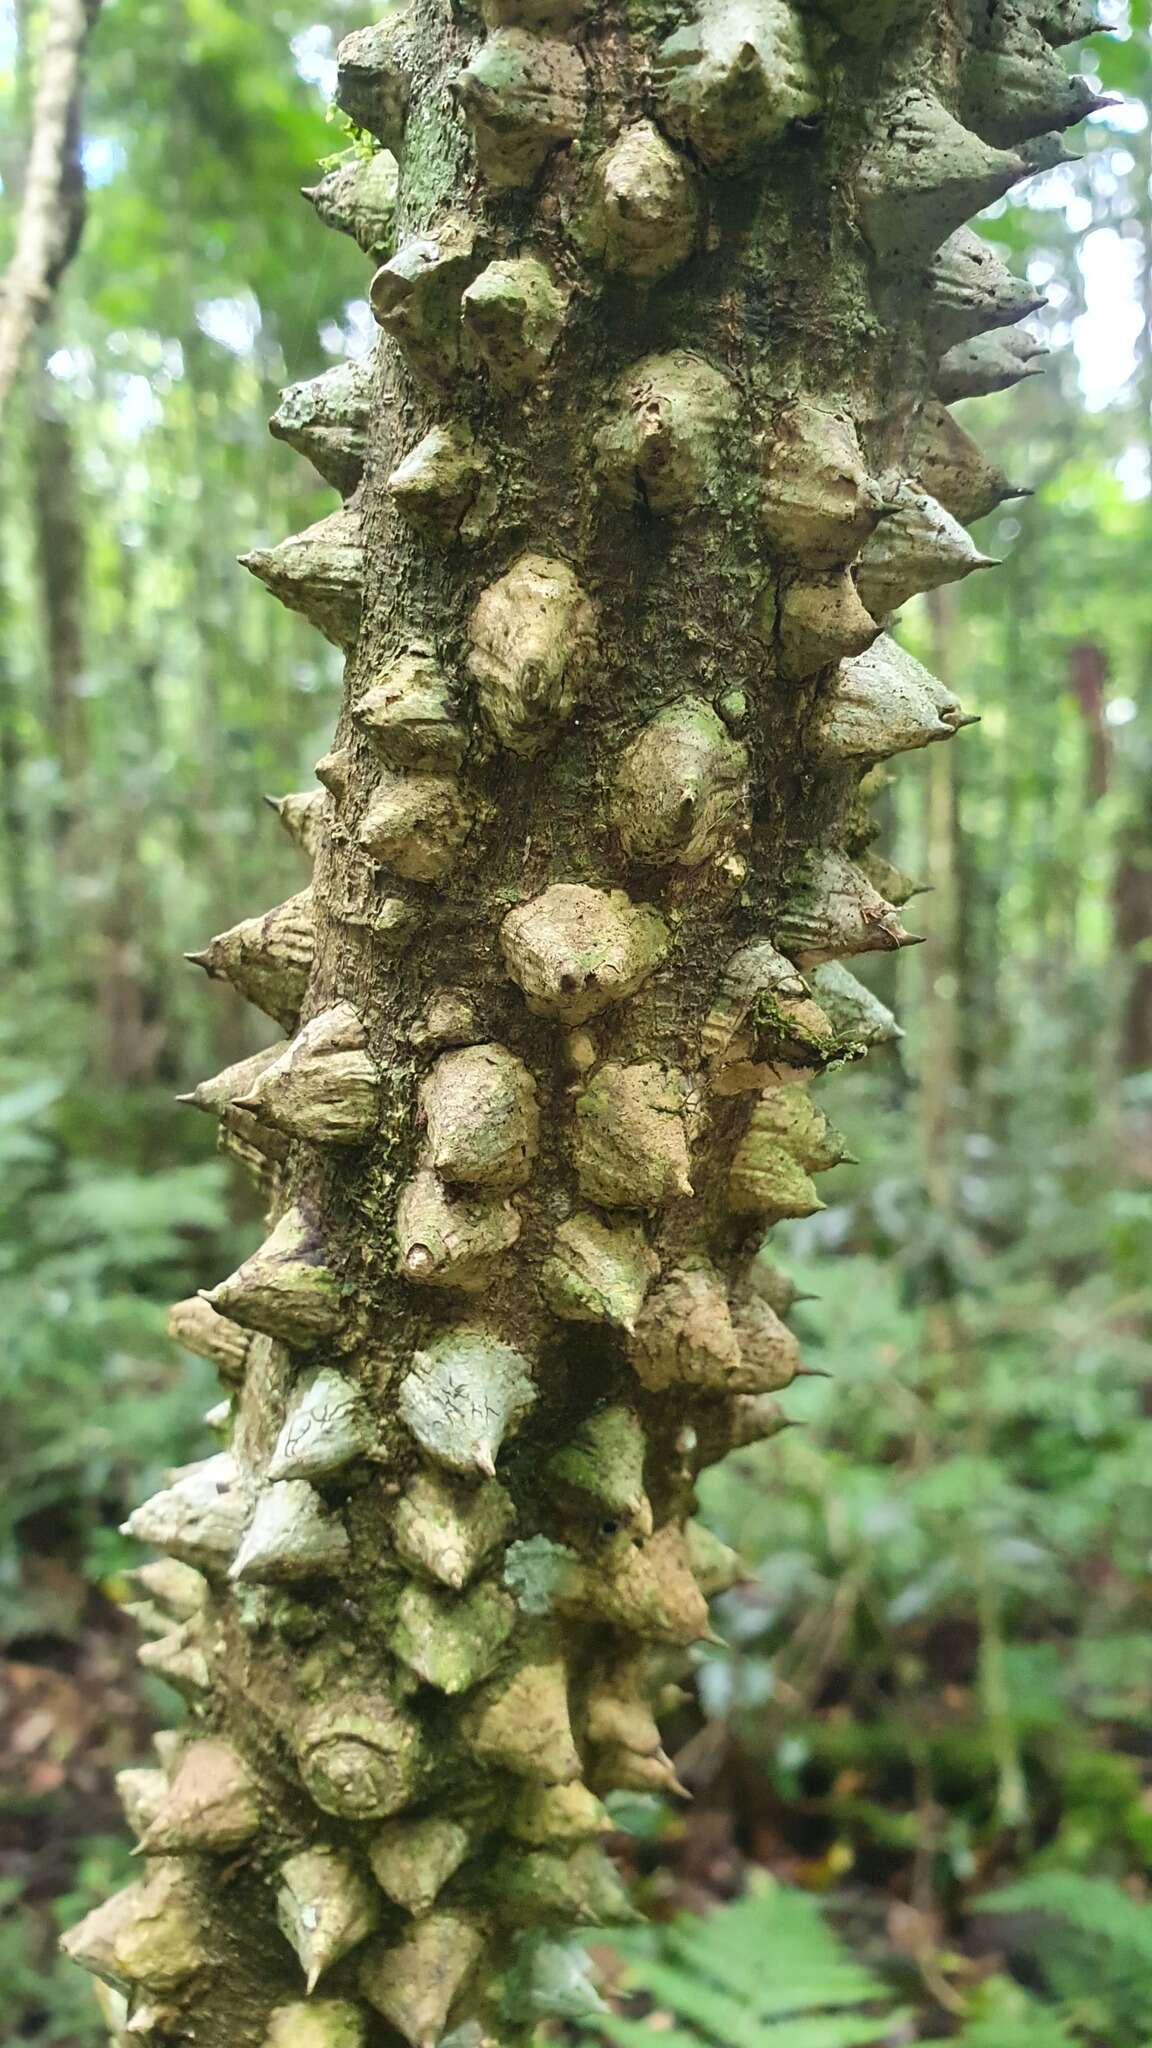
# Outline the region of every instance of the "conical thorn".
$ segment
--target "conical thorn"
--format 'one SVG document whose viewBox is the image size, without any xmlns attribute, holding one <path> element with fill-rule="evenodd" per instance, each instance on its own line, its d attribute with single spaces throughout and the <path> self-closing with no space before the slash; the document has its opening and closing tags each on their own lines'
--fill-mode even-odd
<svg viewBox="0 0 1152 2048">
<path fill-rule="evenodd" d="M 677 1775 L 673 1761 L 662 1747 L 655 1752 L 655 1759 L 668 1773 L 666 1788 L 672 1795 L 691 1802 L 694 1796 Z"/>
</svg>

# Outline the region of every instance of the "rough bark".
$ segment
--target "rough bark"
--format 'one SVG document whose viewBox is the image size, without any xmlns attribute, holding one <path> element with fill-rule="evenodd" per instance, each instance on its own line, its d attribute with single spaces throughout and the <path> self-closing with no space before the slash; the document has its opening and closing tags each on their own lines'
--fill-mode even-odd
<svg viewBox="0 0 1152 2048">
<path fill-rule="evenodd" d="M 895 1029 L 843 960 L 909 942 L 894 903 L 909 886 L 873 849 L 859 784 L 882 758 L 953 735 L 961 705 L 882 630 L 903 600 L 984 563 L 960 524 L 1011 491 L 938 400 L 1003 387 L 1031 366 L 1011 327 L 1035 302 L 962 223 L 1060 152 L 1053 134 L 1093 104 L 1052 47 L 1087 26 L 1077 5 L 875 0 L 619 12 L 570 0 L 486 0 L 483 23 L 414 1 L 343 45 L 339 99 L 356 124 L 401 160 L 352 163 L 311 194 L 322 216 L 383 259 L 370 293 L 384 336 L 372 362 L 289 392 L 274 424 L 344 494 L 340 511 L 247 565 L 349 652 L 346 704 L 316 792 L 277 806 L 316 868 L 312 887 L 196 956 L 269 1012 L 286 1040 L 194 1092 L 271 1193 L 271 1236 L 236 1275 L 173 1314 L 176 1335 L 218 1360 L 232 1413 L 230 1448 L 139 1510 L 129 1527 L 163 1556 L 140 1573 L 149 1662 L 188 1693 L 192 1724 L 126 1792 L 144 1856 L 142 1879 L 69 1936 L 69 1951 L 109 1984 L 113 2020 L 156 2042 L 254 2048 L 511 2043 L 581 1996 L 565 1935 L 630 1911 L 598 1836 L 613 1789 L 678 1790 L 654 1717 L 662 1689 L 739 1566 L 691 1521 L 698 1468 L 780 1427 L 778 1396 L 798 1371 L 789 1282 L 761 1248 L 771 1224 L 821 1206 L 813 1176 L 845 1155 L 808 1084 Z"/>
<path fill-rule="evenodd" d="M 14 250 L 0 285 L 0 422 L 4 415 L 31 337 L 48 313 L 58 281 L 77 247 L 84 220 L 84 178 L 79 152 L 79 116 L 84 52 L 101 0 L 49 0 L 45 17 L 27 159 L 24 169 Z"/>
</svg>

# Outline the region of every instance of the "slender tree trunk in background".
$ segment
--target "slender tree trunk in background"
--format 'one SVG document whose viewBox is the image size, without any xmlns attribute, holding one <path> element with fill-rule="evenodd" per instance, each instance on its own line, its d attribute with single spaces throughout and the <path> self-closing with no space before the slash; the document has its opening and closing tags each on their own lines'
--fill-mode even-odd
<svg viewBox="0 0 1152 2048">
<path fill-rule="evenodd" d="M 1107 692 L 1107 660 L 1103 649 L 1093 642 L 1081 642 L 1070 646 L 1067 656 L 1067 680 L 1069 690 L 1078 703 L 1084 727 L 1085 759 L 1084 806 L 1087 810 L 1106 793 L 1109 780 L 1110 756 L 1109 736 L 1105 716 Z"/>
<path fill-rule="evenodd" d="M 0 284 L 0 422 L 4 417 L 31 338 L 48 314 L 59 280 L 78 246 L 85 214 L 85 188 L 79 148 L 82 68 L 88 38 L 101 0 L 47 0 L 36 74 L 36 85 L 13 254 Z"/>
<path fill-rule="evenodd" d="M 87 876 L 99 874 L 102 890 L 96 913 L 81 923 L 88 937 L 71 970 L 74 984 L 88 990 L 96 1026 L 92 1047 L 93 1070 L 100 1081 L 115 1089 L 153 1082 L 167 1031 L 158 993 L 163 985 L 151 947 L 156 921 L 139 842 L 145 823 L 137 793 L 121 785 L 102 838 L 86 790 L 89 750 L 89 723 L 83 690 L 86 661 L 86 540 L 73 434 L 68 421 L 52 411 L 51 391 L 42 390 L 30 429 L 33 511 L 45 661 L 43 717 L 59 774 L 60 795 L 50 819 L 57 872 L 65 886 L 83 885 Z"/>
<path fill-rule="evenodd" d="M 24 789 L 25 750 L 22 729 L 22 708 L 7 649 L 10 626 L 6 564 L 0 561 L 0 697 L 0 832 L 2 836 L 5 882 L 7 937 L 5 964 L 19 971 L 31 965 L 36 958 L 38 939 L 31 861 L 32 846 Z M 5 191 L 19 190 L 27 149 L 26 122 L 30 79 L 26 6 L 19 0 L 15 9 L 14 118 L 0 140 L 0 171 Z"/>
<path fill-rule="evenodd" d="M 220 683 L 230 654 L 218 620 L 214 595 L 219 585 L 219 562 L 211 557 L 213 542 L 209 520 L 198 516 L 191 548 L 198 588 L 205 592 L 205 603 L 196 607 L 194 630 L 197 651 L 196 664 L 204 699 L 206 740 L 199 766 L 200 799 L 195 807 L 199 818 L 209 822 L 220 790 L 228 787 L 230 773 L 223 762 L 223 750 L 227 743 L 225 722 L 219 714 Z M 213 901 L 237 902 L 237 877 L 229 871 L 228 847 L 217 839 L 209 826 L 200 829 L 201 871 Z M 250 1043 L 242 1003 L 219 1004 L 213 1023 L 212 1056 L 226 1062 L 237 1060 Z M 188 374 L 191 380 L 194 443 L 207 439 L 213 399 L 202 337 L 189 350 Z M 207 472 L 202 464 L 198 469 L 202 479 Z"/>
<path fill-rule="evenodd" d="M 973 1460 L 984 1460 L 989 1454 L 989 1423 L 979 1396 L 979 1373 L 968 1306 L 964 1224 L 957 1200 L 958 1144 L 969 1121 L 964 1055 L 965 1002 L 959 783 L 954 752 L 938 747 L 928 758 L 926 813 L 926 881 L 932 890 L 931 915 L 922 957 L 924 978 L 920 1003 L 922 1051 L 918 1083 L 926 1191 L 931 1221 L 922 1235 L 936 1250 L 926 1277 L 925 1340 L 946 1387 L 968 1392 L 967 1442 Z M 989 1556 L 986 1534 L 978 1525 L 972 1532 L 968 1561 L 979 1640 L 978 1688 L 997 1768 L 997 1808 L 1001 1824 L 1014 1829 L 1026 1818 L 1027 1796 L 1007 1678 L 1001 1592 Z M 934 668 L 944 685 L 951 685 L 959 670 L 957 605 L 952 587 L 929 592 Z"/>
<path fill-rule="evenodd" d="M 1115 929 L 1125 990 L 1121 1021 L 1118 1065 L 1121 1075 L 1152 1070 L 1152 861 L 1148 829 L 1152 811 L 1152 765 L 1145 760 L 1143 776 L 1129 798 L 1132 812 L 1119 832 L 1113 890 Z M 1142 172 L 1137 182 L 1143 260 L 1140 267 L 1143 321 L 1138 342 L 1137 406 L 1148 462 L 1152 469 L 1152 138 L 1144 131 L 1135 142 Z M 1147 691 L 1142 709 L 1147 711 Z"/>
<path fill-rule="evenodd" d="M 83 56 L 101 0 L 51 0 L 45 11 L 33 103 L 26 123 L 24 117 L 31 74 L 28 9 L 19 3 L 15 10 L 16 118 L 4 157 L 4 188 L 19 195 L 14 250 L 0 283 L 0 426 L 7 424 L 11 400 L 34 333 L 48 316 L 59 281 L 78 246 L 85 215 L 85 188 L 80 152 L 80 114 Z M 31 845 L 22 786 L 24 766 L 15 689 L 9 667 L 0 668 L 0 806 L 6 857 L 13 966 L 29 965 L 35 954 Z M 6 606 L 0 595 L 0 621 Z"/>
<path fill-rule="evenodd" d="M 123 816 L 107 832 L 101 854 L 110 880 L 102 906 L 92 966 L 94 1019 L 98 1024 L 92 1062 L 101 1083 L 117 1091 L 154 1084 L 161 1068 L 168 1034 L 167 1020 L 160 1002 L 155 963 L 146 948 L 155 913 L 148 874 L 140 851 L 145 821 L 138 809 L 127 807 Z"/>
<path fill-rule="evenodd" d="M 1124 982 L 1124 994 L 1119 1037 L 1119 1071 L 1123 1076 L 1152 1071 L 1152 854 L 1149 850 L 1152 831 L 1152 778 L 1146 778 L 1143 812 L 1135 804 L 1135 791 L 1130 801 L 1136 814 L 1126 820 L 1118 836 L 1113 891 L 1114 925 Z"/>
<path fill-rule="evenodd" d="M 23 789 L 24 750 L 21 737 L 21 721 L 18 697 L 8 660 L 0 650 L 0 837 L 3 847 L 8 936 L 6 965 L 17 970 L 31 966 L 37 955 L 37 938 L 33 884 L 29 861 L 30 841 Z M 0 589 L 0 623 L 6 611 L 6 596 Z"/>
<path fill-rule="evenodd" d="M 400 156 L 396 244 L 370 294 L 385 337 L 374 361 L 288 393 L 275 423 L 347 497 L 340 512 L 247 565 L 349 652 L 347 701 L 315 794 L 284 799 L 280 816 L 317 862 L 311 891 L 211 942 L 201 964 L 252 996 L 291 1039 L 195 1091 L 271 1191 L 272 1235 L 233 1277 L 173 1313 L 176 1334 L 218 1361 L 235 1406 L 232 1446 L 139 1509 L 130 1528 L 165 1555 L 141 1571 L 148 1663 L 186 1691 L 192 1725 L 124 1787 L 144 1856 L 142 1878 L 69 1936 L 69 1951 L 104 1980 L 124 2040 L 260 2048 L 513 2043 L 579 1998 L 565 1933 L 630 1911 L 598 1839 L 615 1789 L 678 1790 L 653 1717 L 671 1667 L 707 1630 L 707 1598 L 739 1569 L 690 1519 L 697 1469 L 780 1426 L 776 1396 L 798 1369 L 787 1279 L 757 1253 L 766 1227 L 820 1206 L 812 1175 L 843 1156 L 806 1083 L 890 1027 L 842 959 L 906 943 L 858 795 L 877 759 L 953 734 L 955 697 L 880 631 L 908 595 L 962 576 L 982 560 L 951 514 L 1001 491 L 938 401 L 1011 382 L 1025 359 L 1000 332 L 1034 303 L 962 221 L 1060 153 L 1049 132 L 1093 104 L 1051 48 L 1087 26 L 1079 5 L 751 0 L 653 30 L 577 0 L 487 0 L 487 34 L 419 0 L 343 45 L 339 98 L 355 123 Z M 386 255 L 387 167 L 359 156 L 314 194 L 320 215 Z"/>
<path fill-rule="evenodd" d="M 59 775 L 60 793 L 51 821 L 60 869 L 68 871 L 78 851 L 74 836 L 84 808 L 83 780 L 88 756 L 88 725 L 83 690 L 85 662 L 85 539 L 71 425 L 51 409 L 51 394 L 43 391 L 31 425 L 30 444 L 36 553 L 45 661 L 45 723 Z"/>
<path fill-rule="evenodd" d="M 917 1078 L 927 1191 L 935 1215 L 947 1229 L 951 1217 L 956 1135 L 961 1084 L 960 1055 L 961 1004 L 959 940 L 957 780 L 952 749 L 938 748 L 929 755 L 926 774 L 925 883 L 934 892 L 921 960 L 923 977 L 920 1005 L 923 1051 Z M 950 587 L 929 593 L 933 665 L 941 681 L 951 688 L 956 670 L 953 654 L 956 625 L 955 593 Z"/>
</svg>

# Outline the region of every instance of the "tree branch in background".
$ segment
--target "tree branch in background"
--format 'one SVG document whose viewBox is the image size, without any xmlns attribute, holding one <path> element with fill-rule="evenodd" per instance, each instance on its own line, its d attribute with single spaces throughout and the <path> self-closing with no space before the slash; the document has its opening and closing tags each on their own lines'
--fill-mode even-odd
<svg viewBox="0 0 1152 2048">
<path fill-rule="evenodd" d="M 14 251 L 0 287 L 0 415 L 2 419 L 30 339 L 47 314 L 58 282 L 75 252 L 83 225 L 86 198 L 79 152 L 79 114 L 84 52 L 101 0 L 50 0 L 46 13 L 41 59 Z"/>
</svg>

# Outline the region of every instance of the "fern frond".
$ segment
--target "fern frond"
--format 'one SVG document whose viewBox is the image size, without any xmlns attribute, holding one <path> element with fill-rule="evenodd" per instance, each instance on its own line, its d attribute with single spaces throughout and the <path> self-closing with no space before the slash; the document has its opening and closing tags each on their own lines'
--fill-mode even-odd
<svg viewBox="0 0 1152 2048">
<path fill-rule="evenodd" d="M 893 2038 L 893 2029 L 905 2015 L 891 2012 L 878 2017 L 848 2016 L 821 2016 L 801 2018 L 762 2030 L 751 2036 L 762 2048 L 869 2048 L 869 2044 L 887 2042 Z M 648 2023 L 614 2017 L 599 2022 L 604 2037 L 622 2048 L 701 2048 L 701 2035 L 677 2029 L 654 2030 Z M 1025 2048 L 1067 2048 L 1068 2036 L 1058 2036 L 1049 2042 L 1042 2037 L 1030 2039 Z M 994 2048 L 1011 2048 L 1010 2044 L 996 2041 Z M 990 2041 L 980 2044 L 980 2048 L 993 2048 Z"/>
<path fill-rule="evenodd" d="M 800 2018 L 769 2026 L 756 2037 L 762 2048 L 868 2048 L 868 2044 L 890 2042 L 894 2037 L 894 2030 L 906 2014 L 893 2010 L 879 2016 L 819 2016 Z"/>
<path fill-rule="evenodd" d="M 1037 2004 L 1026 2016 L 1014 2021 L 993 2017 L 969 2023 L 954 2044 L 954 2048 L 1074 2048 L 1078 2037 L 1070 2031 L 1069 2024 L 1054 2013 Z"/>
<path fill-rule="evenodd" d="M 764 1953 L 764 1926 L 762 1916 L 758 1923 L 742 1926 L 738 1944 L 713 1940 L 710 1922 L 676 1923 L 668 1932 L 668 1945 L 675 1957 L 688 1969 L 724 1983 L 731 1995 L 751 2002 L 762 2017 L 778 2017 L 793 2013 L 860 2005 L 886 1996 L 886 1988 L 873 1974 L 844 1954 L 833 1940 L 826 1953 L 791 1950 L 785 1958 Z M 787 1939 L 784 1929 L 774 1923 L 771 1941 L 783 1950 Z"/>
<path fill-rule="evenodd" d="M 1028 1955 L 1045 1988 L 1057 2002 L 1084 2010 L 1086 2027 L 1094 2035 L 1106 2025 L 1109 2048 L 1146 2048 L 1152 2029 L 1152 1906 L 1134 1899 L 1111 1882 L 1070 1871 L 1039 1871 L 980 1899 L 976 1910 L 1015 1915 L 1011 1945 Z"/>
<path fill-rule="evenodd" d="M 1035 1872 L 976 1901 L 973 1909 L 979 1912 L 1037 1913 L 1063 1921 L 1067 1926 L 1145 1960 L 1152 1968 L 1152 1905 L 1132 1899 L 1124 1890 L 1107 1880 L 1068 1871 Z"/>
<path fill-rule="evenodd" d="M 657 2041 L 660 2048 L 700 2048 L 699 2035 L 676 2029 L 662 2030 L 656 2036 L 650 2026 L 641 2021 L 612 2016 L 599 2022 L 599 2031 L 603 2038 L 618 2044 L 618 2048 L 656 2048 Z"/>
<path fill-rule="evenodd" d="M 902 2015 L 893 2011 L 885 1984 L 855 1960 L 825 1922 L 816 1900 L 761 1876 L 743 1899 L 704 1918 L 685 1916 L 632 1942 L 625 1939 L 615 1946 L 628 1959 L 627 1990 L 644 1994 L 677 2025 L 659 2030 L 660 2048 L 859 2048 L 888 2039 Z M 621 2048 L 652 2048 L 653 2025 L 610 2015 L 593 2022 L 596 2032 Z M 880 2014 L 860 2009 L 882 2003 L 886 2009 Z"/>
</svg>

